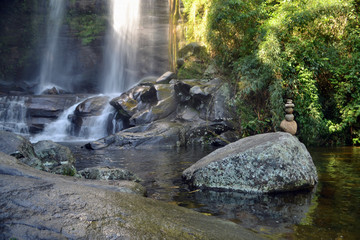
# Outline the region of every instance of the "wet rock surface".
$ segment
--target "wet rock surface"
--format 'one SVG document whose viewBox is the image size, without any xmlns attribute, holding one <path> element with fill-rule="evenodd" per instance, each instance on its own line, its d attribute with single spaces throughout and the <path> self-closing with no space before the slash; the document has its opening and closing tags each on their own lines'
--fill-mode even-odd
<svg viewBox="0 0 360 240">
<path fill-rule="evenodd" d="M 113 185 L 103 182 L 77 179 L 71 177 L 59 176 L 39 171 L 19 163 L 16 159 L 0 152 L 0 203 L 2 210 L 0 217 L 0 234 L 2 239 L 9 239 L 13 238 L 20 239 L 260 239 L 259 236 L 231 222 L 224 221 L 197 213 L 190 210 L 139 196 L 144 193 L 142 187 L 136 183 L 125 181 L 118 181 Z"/>
<path fill-rule="evenodd" d="M 210 144 L 218 146 L 227 144 L 229 139 L 223 142 L 221 134 L 234 130 L 232 123 L 232 112 L 228 105 L 231 96 L 230 85 L 217 78 L 211 79 L 198 79 L 182 80 L 174 79 L 175 73 L 168 72 L 157 78 L 147 78 L 125 92 L 114 98 L 107 96 L 71 95 L 67 94 L 61 95 L 28 96 L 24 101 L 24 127 L 29 129 L 29 134 L 40 133 L 45 126 L 58 120 L 64 130 L 59 136 L 67 136 L 74 139 L 82 139 L 86 138 L 95 139 L 108 135 L 108 137 L 89 143 L 89 149 L 98 149 L 117 143 L 113 146 L 138 147 L 143 144 L 147 146 L 178 146 L 196 144 Z M 66 111 L 67 116 L 60 115 Z M 75 111 L 68 111 L 74 107 Z M 231 142 L 237 138 L 230 138 Z M 1 110 L 2 103 L 0 103 L 0 114 Z M 57 131 L 56 127 L 51 131 Z M 47 139 L 43 137 L 37 139 Z"/>
<path fill-rule="evenodd" d="M 84 95 L 40 95 L 38 96 L 29 96 L 26 103 L 27 113 L 27 124 L 29 127 L 29 133 L 38 133 L 42 131 L 45 125 L 58 118 L 62 112 L 86 96 Z"/>
<path fill-rule="evenodd" d="M 85 147 L 92 150 L 96 150 L 104 148 L 112 145 L 112 147 L 140 148 L 162 147 L 166 148 L 180 146 L 184 144 L 184 138 L 182 132 L 182 125 L 177 123 L 165 121 L 158 121 L 153 123 L 139 126 L 131 128 L 125 130 L 96 141 L 91 142 L 85 145 Z"/>
<path fill-rule="evenodd" d="M 145 147 L 154 146 L 159 147 L 180 146 L 197 143 L 206 144 L 223 145 L 227 144 L 229 140 L 233 141 L 237 139 L 233 137 L 223 141 L 219 139 L 225 139 L 219 135 L 233 130 L 231 122 L 231 115 L 227 103 L 231 96 L 230 86 L 219 79 L 203 80 L 182 80 L 173 79 L 174 73 L 168 72 L 158 79 L 168 79 L 157 82 L 144 80 L 136 86 L 124 93 L 120 96 L 112 99 L 110 103 L 116 111 L 116 115 L 119 120 L 123 122 L 124 129 L 117 133 L 87 144 L 87 148 L 92 149 L 100 149 L 111 145 L 121 147 Z"/>
<path fill-rule="evenodd" d="M 165 73 L 156 80 L 156 83 L 159 84 L 169 84 L 169 83 L 172 79 L 176 78 L 176 74 L 172 72 L 169 71 Z"/>
<path fill-rule="evenodd" d="M 288 133 L 277 133 L 261 134 L 245 138 L 217 150 L 203 158 L 183 172 L 183 177 L 192 187 L 199 188 L 205 188 L 247 192 L 281 192 L 292 191 L 311 188 L 317 183 L 318 179 L 316 168 L 309 153 L 304 145 L 295 137 Z"/>
<path fill-rule="evenodd" d="M 92 97 L 87 99 L 79 104 L 76 108 L 74 112 L 76 116 L 83 117 L 96 116 L 100 115 L 108 103 L 108 97 L 104 96 L 95 96 L 97 97 Z"/>
<path fill-rule="evenodd" d="M 78 173 L 86 179 L 103 180 L 125 180 L 138 182 L 142 181 L 139 178 L 129 171 L 125 169 L 116 168 L 104 167 L 94 167 L 90 168 L 86 168 L 78 172 Z"/>
<path fill-rule="evenodd" d="M 95 139 L 110 134 L 106 139 L 90 143 L 92 149 L 96 149 L 99 142 L 105 143 L 102 147 L 108 146 L 115 142 L 114 139 L 124 138 L 117 141 L 117 146 L 138 146 L 145 142 L 148 147 L 152 142 L 154 147 L 160 140 L 161 132 L 166 132 L 161 142 L 167 142 L 165 146 L 172 146 L 187 145 L 197 143 L 205 144 L 224 145 L 228 141 L 221 141 L 221 134 L 234 130 L 232 123 L 232 112 L 228 105 L 229 100 L 232 96 L 230 85 L 217 78 L 211 79 L 195 79 L 181 80 L 175 79 L 175 73 L 167 72 L 159 78 L 146 78 L 142 80 L 135 86 L 116 97 L 111 98 L 107 96 L 72 95 L 68 94 L 56 95 L 29 96 L 20 100 L 24 102 L 24 120 L 24 127 L 28 126 L 30 134 L 39 133 L 49 124 L 61 119 L 61 125 L 66 127 L 62 135 L 78 139 L 88 138 Z M 0 113 L 5 112 L 1 110 L 2 106 L 7 106 L 6 101 L 13 101 L 13 98 L 6 98 L 4 103 L 0 103 Z M 148 131 L 141 136 L 138 131 Z M 66 109 L 67 117 L 61 115 Z M 153 139 L 159 139 L 154 141 L 149 141 L 151 134 Z M 160 131 L 161 126 L 166 127 Z M 74 111 L 68 111 L 74 107 Z M 149 129 L 157 129 L 156 132 Z M 169 134 L 175 136 L 170 138 Z M 135 143 L 125 143 L 126 141 Z"/>
</svg>

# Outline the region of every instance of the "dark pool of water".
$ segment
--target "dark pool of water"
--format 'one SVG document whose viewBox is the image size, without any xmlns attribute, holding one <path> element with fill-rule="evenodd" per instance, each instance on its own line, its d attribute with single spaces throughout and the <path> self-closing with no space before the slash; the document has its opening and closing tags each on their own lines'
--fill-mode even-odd
<svg viewBox="0 0 360 240">
<path fill-rule="evenodd" d="M 316 188 L 310 192 L 297 192 L 281 194 L 261 195 L 238 193 L 203 191 L 190 191 L 181 179 L 181 172 L 214 149 L 198 147 L 191 148 L 138 150 L 139 149 L 90 151 L 80 148 L 79 144 L 70 144 L 76 156 L 78 169 L 96 166 L 108 166 L 125 168 L 133 172 L 143 180 L 142 184 L 148 189 L 148 196 L 195 210 L 207 215 L 212 215 L 235 222 L 243 226 L 272 238 L 299 239 L 360 239 L 360 148 L 353 147 L 333 148 L 315 148 L 309 150 L 317 167 L 320 181 Z"/>
</svg>

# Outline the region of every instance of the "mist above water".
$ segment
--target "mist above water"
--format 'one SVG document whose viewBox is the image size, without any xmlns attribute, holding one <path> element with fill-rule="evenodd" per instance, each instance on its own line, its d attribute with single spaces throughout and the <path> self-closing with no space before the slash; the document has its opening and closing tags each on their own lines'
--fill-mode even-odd
<svg viewBox="0 0 360 240">
<path fill-rule="evenodd" d="M 96 56 L 93 58 L 99 61 L 97 67 L 102 74 L 96 83 L 99 93 L 109 96 L 109 100 L 127 90 L 138 83 L 141 78 L 149 76 L 159 76 L 168 70 L 168 21 L 169 13 L 167 1 L 153 0 L 108 0 L 108 28 L 104 37 L 103 57 Z M 76 82 L 76 78 L 85 82 L 86 74 L 82 75 L 80 71 L 76 70 L 75 62 L 82 59 L 77 55 L 82 50 L 74 51 L 70 44 L 77 43 L 80 39 L 74 39 L 73 33 L 69 32 L 67 24 L 64 19 L 68 9 L 67 0 L 44 0 L 48 10 L 47 17 L 45 38 L 40 47 L 43 51 L 41 66 L 37 79 L 36 94 L 49 94 L 45 91 L 54 87 L 58 90 L 64 90 L 69 93 L 78 93 L 83 91 L 78 86 L 87 87 Z M 74 114 L 75 106 L 65 109 L 62 115 L 44 127 L 44 132 L 32 137 L 32 140 L 52 139 L 56 141 L 65 141 L 98 139 L 122 128 L 117 126 L 122 124 L 111 118 L 114 111 L 113 107 L 109 104 L 100 116 L 89 117 L 83 121 L 80 131 L 73 131 L 73 124 L 70 117 Z M 26 128 L 26 105 L 19 103 L 25 110 L 20 121 Z M 90 50 L 99 46 L 83 46 L 79 43 L 76 47 Z M 26 132 L 23 128 L 15 132 Z"/>
<path fill-rule="evenodd" d="M 62 48 L 60 42 L 60 31 L 62 26 L 65 10 L 65 0 L 49 0 L 49 12 L 47 21 L 46 42 L 46 46 L 41 65 L 40 73 L 39 78 L 39 85 L 37 91 L 38 94 L 42 93 L 45 90 L 54 87 L 61 88 L 65 88 L 64 77 L 63 79 L 65 73 L 63 67 L 62 61 L 63 56 L 61 52 Z"/>
<path fill-rule="evenodd" d="M 122 92 L 136 83 L 138 79 L 137 80 L 136 66 L 139 35 L 140 21 L 140 0 L 110 0 L 110 27 L 107 34 L 107 41 L 105 53 L 105 58 L 103 74 L 103 93 L 117 93 Z"/>
</svg>

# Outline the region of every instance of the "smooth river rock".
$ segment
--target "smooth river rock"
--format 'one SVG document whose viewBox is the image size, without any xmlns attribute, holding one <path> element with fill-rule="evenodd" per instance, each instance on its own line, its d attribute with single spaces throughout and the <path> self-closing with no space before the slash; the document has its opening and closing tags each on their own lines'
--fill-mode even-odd
<svg viewBox="0 0 360 240">
<path fill-rule="evenodd" d="M 264 193 L 271 192 L 281 192 L 292 191 L 311 188 L 317 183 L 318 179 L 316 168 L 309 153 L 304 145 L 295 137 L 288 133 L 277 132 L 273 133 L 261 134 L 245 138 L 224 147 L 215 151 L 203 158 L 183 172 L 183 177 L 192 187 L 201 188 L 217 189 L 235 191 Z"/>
<path fill-rule="evenodd" d="M 143 189 L 138 183 L 125 181 L 117 181 L 113 186 L 108 183 L 92 180 L 84 180 L 42 172 L 21 164 L 14 158 L 0 152 L 0 239 L 252 239 L 262 239 L 259 235 L 229 221 L 225 221 L 170 204 L 142 197 Z"/>
</svg>

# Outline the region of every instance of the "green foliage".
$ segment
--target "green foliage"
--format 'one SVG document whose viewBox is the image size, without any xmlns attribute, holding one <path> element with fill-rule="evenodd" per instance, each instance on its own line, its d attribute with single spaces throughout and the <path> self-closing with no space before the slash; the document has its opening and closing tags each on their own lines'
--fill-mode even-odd
<svg viewBox="0 0 360 240">
<path fill-rule="evenodd" d="M 70 27 L 75 34 L 81 41 L 83 45 L 89 45 L 100 36 L 104 34 L 106 27 L 106 22 L 104 17 L 95 13 L 89 12 L 84 13 L 75 11 L 71 9 L 68 14 L 67 21 Z"/>
<path fill-rule="evenodd" d="M 253 0 L 249 1 L 233 0 L 226 1 L 214 0 L 208 2 L 197 0 L 184 0 L 185 10 L 188 16 L 187 33 L 188 39 L 202 41 L 224 72 L 230 72 L 237 94 L 232 103 L 238 108 L 239 122 L 244 135 L 269 131 L 269 126 L 275 131 L 284 115 L 283 107 L 285 98 L 293 98 L 295 105 L 295 116 L 299 126 L 298 135 L 303 142 L 314 145 L 329 144 L 358 144 L 360 112 L 360 35 L 359 2 L 350 0 L 298 0 L 288 1 L 266 0 Z"/>
<path fill-rule="evenodd" d="M 240 129 L 238 129 L 242 137 L 246 137 L 252 135 L 258 134 L 271 131 L 271 122 L 269 119 L 269 115 L 267 109 L 260 105 L 262 103 L 262 99 L 259 99 L 258 103 L 248 104 L 249 98 L 253 98 L 253 96 L 245 98 L 236 97 L 230 104 L 236 108 L 236 113 L 239 118 L 239 123 Z M 262 94 L 259 91 L 258 94 Z"/>
<path fill-rule="evenodd" d="M 196 62 L 189 59 L 190 60 L 185 61 L 184 65 L 179 69 L 177 75 L 179 79 L 194 79 L 192 78 L 198 79 L 202 78 L 203 74 L 206 69 L 206 67 L 204 64 Z"/>
<path fill-rule="evenodd" d="M 354 60 L 353 55 L 359 55 L 359 49 L 354 49 L 358 44 L 354 34 L 354 27 L 348 27 L 360 21 L 354 14 L 354 9 L 350 1 L 341 1 L 329 0 L 327 1 L 294 1 L 282 3 L 267 21 L 263 23 L 262 29 L 266 33 L 259 46 L 259 58 L 284 80 L 282 86 L 294 99 L 299 127 L 299 138 L 309 144 L 320 144 L 334 133 L 345 131 L 356 122 L 359 115 L 359 77 L 358 73 L 359 63 Z M 336 109 L 329 114 L 329 108 Z M 327 98 L 334 98 L 330 103 Z"/>
<path fill-rule="evenodd" d="M 234 60 L 252 53 L 256 44 L 254 40 L 255 36 L 258 34 L 257 29 L 258 22 L 261 17 L 261 12 L 259 6 L 261 2 L 256 0 L 250 1 L 232 0 L 228 1 L 216 0 L 212 1 L 211 9 L 208 16 L 208 29 L 206 38 L 209 43 L 209 47 L 215 57 L 216 56 L 222 65 L 226 67 L 230 66 Z"/>
<path fill-rule="evenodd" d="M 72 166 L 68 165 L 70 166 L 63 166 L 61 170 L 61 173 L 60 174 L 68 176 L 75 176 L 77 173 L 76 169 Z"/>
<path fill-rule="evenodd" d="M 186 29 L 186 38 L 188 43 L 195 42 L 201 42 L 207 45 L 206 37 L 207 27 L 208 15 L 211 3 L 211 1 L 205 0 L 183 0 L 184 8 L 184 12 L 186 16 L 187 20 Z"/>
</svg>

